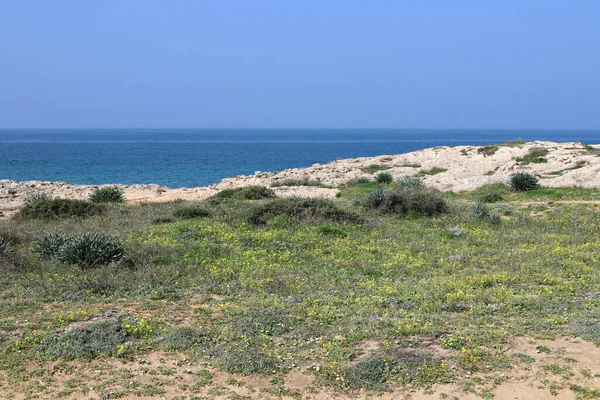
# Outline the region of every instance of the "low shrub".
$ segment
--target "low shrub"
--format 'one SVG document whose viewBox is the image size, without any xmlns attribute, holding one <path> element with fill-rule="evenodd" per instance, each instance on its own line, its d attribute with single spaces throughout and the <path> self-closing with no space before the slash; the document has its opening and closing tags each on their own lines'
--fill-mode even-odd
<svg viewBox="0 0 600 400">
<path fill-rule="evenodd" d="M 48 356 L 55 358 L 61 358 L 69 360 L 81 358 L 90 359 L 102 354 L 115 354 L 119 346 L 124 344 L 127 340 L 127 333 L 123 328 L 118 321 L 111 320 L 94 323 L 59 334 L 50 335 L 42 339 L 38 348 L 39 351 Z"/>
<path fill-rule="evenodd" d="M 162 224 L 171 223 L 175 221 L 173 218 L 169 217 L 158 217 L 152 220 L 153 225 L 154 224 L 159 225 L 157 224 Z"/>
<path fill-rule="evenodd" d="M 499 225 L 501 222 L 501 218 L 499 214 L 495 212 L 490 210 L 484 203 L 479 203 L 473 206 L 473 216 L 475 220 L 480 221 L 487 221 L 493 225 Z"/>
<path fill-rule="evenodd" d="M 103 213 L 105 209 L 103 205 L 82 200 L 56 198 L 52 198 L 42 195 L 34 198 L 27 202 L 15 215 L 16 218 L 25 220 L 36 219 L 46 219 L 44 220 L 77 217 L 84 218 L 98 215 Z"/>
<path fill-rule="evenodd" d="M 390 173 L 384 172 L 379 172 L 375 177 L 375 178 L 378 183 L 387 184 L 392 183 L 393 181 L 393 177 Z"/>
<path fill-rule="evenodd" d="M 360 361 L 346 370 L 345 377 L 345 383 L 348 388 L 352 389 L 369 388 L 369 389 L 378 388 L 388 380 L 392 371 L 392 366 L 389 361 L 382 357 L 378 356 L 371 356 Z"/>
<path fill-rule="evenodd" d="M 482 203 L 491 203 L 498 202 L 504 200 L 506 195 L 508 194 L 508 190 L 507 186 L 503 183 L 499 183 L 495 184 L 488 184 L 481 187 L 474 191 L 475 198 Z"/>
<path fill-rule="evenodd" d="M 524 192 L 534 190 L 540 187 L 538 180 L 538 178 L 531 174 L 521 172 L 510 175 L 509 182 L 511 188 L 515 191 L 520 192 Z"/>
<path fill-rule="evenodd" d="M 473 216 L 477 221 L 481 221 L 487 219 L 490 213 L 489 209 L 488 208 L 485 204 L 481 203 L 478 203 L 473 206 Z"/>
<path fill-rule="evenodd" d="M 250 215 L 247 220 L 254 225 L 265 225 L 267 221 L 276 216 L 282 215 L 286 215 L 292 220 L 297 223 L 341 222 L 346 222 L 357 223 L 362 221 L 361 217 L 356 213 L 340 208 L 333 200 L 320 198 L 297 198 L 291 197 L 287 198 L 275 199 L 268 202 L 255 205 L 250 211 Z"/>
<path fill-rule="evenodd" d="M 208 201 L 214 204 L 220 203 L 224 201 L 239 200 L 255 200 L 275 198 L 276 197 L 275 193 L 272 189 L 262 186 L 248 186 L 232 189 L 226 189 L 219 192 L 209 198 Z"/>
<path fill-rule="evenodd" d="M 120 203 L 124 202 L 124 194 L 122 190 L 117 187 L 104 187 L 95 189 L 93 193 L 89 197 L 89 201 L 96 203 Z"/>
<path fill-rule="evenodd" d="M 120 241 L 115 237 L 108 235 L 96 233 L 87 233 L 82 235 L 71 238 L 60 248 L 56 256 L 58 260 L 65 263 L 77 265 L 83 270 L 120 261 L 124 255 L 124 248 Z"/>
<path fill-rule="evenodd" d="M 545 163 L 548 161 L 545 157 L 548 153 L 547 149 L 540 147 L 534 147 L 529 150 L 527 154 L 522 157 L 515 159 L 522 165 L 526 165 L 532 163 Z"/>
<path fill-rule="evenodd" d="M 424 187 L 424 185 L 422 181 L 419 177 L 413 176 L 407 176 L 400 179 L 396 182 L 399 188 L 403 189 L 412 188 L 420 188 Z"/>
<path fill-rule="evenodd" d="M 273 182 L 270 187 L 292 186 L 322 186 L 321 182 L 317 181 L 311 180 L 307 178 L 298 179 L 290 178 L 291 179 L 286 179 L 278 181 Z"/>
<path fill-rule="evenodd" d="M 169 350 L 183 350 L 206 344 L 210 339 L 210 334 L 202 330 L 189 327 L 177 327 L 166 334 L 163 339 L 162 345 Z"/>
<path fill-rule="evenodd" d="M 418 188 L 407 188 L 389 189 L 387 190 L 379 188 L 369 194 L 364 202 L 365 209 L 376 209 L 382 212 L 390 214 L 425 216 L 432 216 L 447 213 L 449 210 L 449 206 L 446 200 L 437 191 L 430 189 L 416 187 Z"/>
<path fill-rule="evenodd" d="M 481 154 L 485 157 L 490 156 L 496 153 L 499 148 L 499 146 L 495 145 L 488 145 L 478 148 L 477 153 L 480 154 Z"/>
<path fill-rule="evenodd" d="M 250 349 L 246 349 L 242 350 L 228 350 L 223 353 L 220 358 L 220 368 L 229 373 L 252 374 L 269 374 L 277 371 L 280 367 L 279 363 L 276 359 L 254 351 Z"/>
<path fill-rule="evenodd" d="M 172 214 L 174 217 L 184 219 L 191 219 L 198 218 L 207 217 L 211 215 L 210 211 L 204 208 L 196 206 L 188 206 L 186 207 L 180 207 L 175 209 Z"/>
<path fill-rule="evenodd" d="M 46 233 L 37 238 L 34 247 L 34 251 L 44 258 L 49 258 L 58 256 L 60 250 L 71 238 L 70 236 L 58 233 Z"/>
<path fill-rule="evenodd" d="M 262 334 L 270 336 L 278 336 L 289 331 L 291 323 L 291 319 L 286 315 L 280 312 L 266 310 L 251 313 L 249 316 L 241 318 L 237 323 L 238 328 L 245 334 Z"/>
</svg>

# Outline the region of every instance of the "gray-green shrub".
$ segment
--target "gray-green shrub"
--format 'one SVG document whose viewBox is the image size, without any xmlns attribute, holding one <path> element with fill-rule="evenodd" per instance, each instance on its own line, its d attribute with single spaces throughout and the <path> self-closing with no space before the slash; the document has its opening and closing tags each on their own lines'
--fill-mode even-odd
<svg viewBox="0 0 600 400">
<path fill-rule="evenodd" d="M 340 208 L 333 200 L 320 198 L 297 198 L 292 197 L 288 198 L 274 199 L 268 202 L 255 205 L 251 210 L 247 221 L 255 225 L 265 225 L 267 221 L 276 216 L 282 215 L 286 215 L 292 220 L 297 223 L 341 222 L 348 222 L 355 223 L 362 222 L 362 218 L 354 212 Z"/>
<path fill-rule="evenodd" d="M 43 219 L 47 220 L 76 217 L 84 218 L 101 214 L 105 211 L 105 207 L 100 204 L 82 200 L 55 198 L 50 198 L 43 195 L 32 199 L 25 204 L 15 215 L 16 219 L 30 220 L 31 219 Z"/>
</svg>

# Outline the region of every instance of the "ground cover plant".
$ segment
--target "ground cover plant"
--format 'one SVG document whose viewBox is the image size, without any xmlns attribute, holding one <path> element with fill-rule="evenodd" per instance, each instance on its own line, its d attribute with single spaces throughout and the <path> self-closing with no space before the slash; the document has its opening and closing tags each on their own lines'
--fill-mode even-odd
<svg viewBox="0 0 600 400">
<path fill-rule="evenodd" d="M 100 215 L 50 219 L 17 218 L 0 221 L 0 245 L 9 258 L 0 258 L 0 393 L 7 398 L 203 398 L 308 398 L 315 394 L 366 397 L 395 390 L 420 389 L 445 392 L 447 383 L 460 391 L 446 398 L 471 395 L 487 398 L 514 374 L 530 376 L 546 394 L 593 396 L 595 369 L 562 353 L 554 341 L 573 337 L 573 343 L 600 343 L 600 287 L 599 190 L 575 188 L 538 188 L 524 193 L 497 188 L 455 194 L 432 191 L 415 179 L 380 185 L 372 181 L 342 186 L 340 199 L 274 199 L 262 188 L 227 195 L 223 201 L 197 203 L 123 204 L 106 207 Z M 406 215 L 363 206 L 370 195 L 393 210 L 411 196 L 432 196 L 446 204 L 445 211 Z M 99 238 L 116 241 L 119 256 L 88 263 L 90 250 L 100 248 Z M 186 207 L 206 209 L 209 213 L 201 218 L 175 217 L 173 212 Z M 60 258 L 68 243 L 77 243 L 76 259 Z M 488 190 L 503 197 L 492 204 L 478 204 Z"/>
</svg>

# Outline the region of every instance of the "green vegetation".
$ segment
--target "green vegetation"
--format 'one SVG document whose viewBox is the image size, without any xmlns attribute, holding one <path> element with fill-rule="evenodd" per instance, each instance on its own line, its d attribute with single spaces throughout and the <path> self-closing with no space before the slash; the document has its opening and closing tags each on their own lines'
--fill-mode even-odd
<svg viewBox="0 0 600 400">
<path fill-rule="evenodd" d="M 375 177 L 376 182 L 384 184 L 392 183 L 393 181 L 393 176 L 389 173 L 383 172 L 379 172 Z"/>
<path fill-rule="evenodd" d="M 478 154 L 482 154 L 486 157 L 495 154 L 499 147 L 498 145 L 488 145 L 478 148 L 477 152 Z"/>
<path fill-rule="evenodd" d="M 436 167 L 432 167 L 431 169 L 427 170 L 421 170 L 418 174 L 417 176 L 423 177 L 422 176 L 434 175 L 447 171 L 447 169 Z"/>
<path fill-rule="evenodd" d="M 368 195 L 363 202 L 366 209 L 375 209 L 383 213 L 407 216 L 432 216 L 446 213 L 450 210 L 447 201 L 436 191 L 423 187 L 415 186 L 417 187 L 406 187 L 394 189 L 385 189 L 381 187 L 377 188 Z"/>
<path fill-rule="evenodd" d="M 24 220 L 37 219 L 46 219 L 44 220 L 67 218 L 84 218 L 98 215 L 103 213 L 105 209 L 102 205 L 82 200 L 55 198 L 51 198 L 44 196 L 36 196 L 28 201 L 19 211 L 16 215 L 16 218 Z"/>
<path fill-rule="evenodd" d="M 515 173 L 510 176 L 510 187 L 514 190 L 518 192 L 525 192 L 534 190 L 540 187 L 537 177 L 528 173 L 524 173 L 520 172 L 521 173 Z"/>
<path fill-rule="evenodd" d="M 174 218 L 189 219 L 199 218 L 206 217 L 210 217 L 210 211 L 204 207 L 194 206 L 186 206 L 184 207 L 179 207 L 174 210 L 172 214 Z M 171 222 L 171 220 L 163 221 L 164 222 Z"/>
<path fill-rule="evenodd" d="M 327 187 L 318 181 L 312 180 L 306 177 L 301 179 L 287 179 L 276 181 L 271 184 L 271 187 L 292 186 L 309 186 L 322 187 Z"/>
<path fill-rule="evenodd" d="M 522 165 L 526 165 L 532 163 L 547 163 L 547 159 L 545 157 L 548 153 L 547 149 L 539 147 L 535 147 L 530 149 L 527 154 L 522 157 L 515 159 Z"/>
<path fill-rule="evenodd" d="M 391 167 L 385 166 L 378 164 L 373 164 L 367 167 L 361 168 L 360 169 L 361 171 L 366 173 L 373 174 L 373 173 L 386 170 L 391 169 Z"/>
<path fill-rule="evenodd" d="M 225 201 L 244 200 L 255 200 L 272 198 L 276 197 L 274 191 L 264 186 L 248 186 L 234 189 L 225 189 L 210 197 L 208 201 L 213 204 L 217 204 Z"/>
<path fill-rule="evenodd" d="M 598 300 L 600 247 L 598 232 L 600 214 L 596 203 L 546 203 L 550 200 L 600 200 L 600 191 L 580 188 L 539 188 L 525 192 L 511 191 L 501 184 L 463 193 L 443 193 L 426 188 L 416 177 L 382 185 L 374 181 L 344 185 L 339 199 L 273 198 L 266 189 L 239 190 L 202 202 L 174 202 L 158 204 L 119 204 L 103 207 L 103 213 L 89 218 L 26 219 L 21 217 L 0 221 L 0 312 L 0 386 L 7 396 L 51 397 L 68 390 L 71 397 L 93 398 L 165 396 L 165 388 L 176 386 L 185 398 L 239 398 L 244 395 L 294 399 L 315 392 L 367 390 L 365 396 L 382 391 L 427 388 L 439 382 L 485 395 L 513 369 L 535 368 L 548 379 L 560 379 L 563 388 L 589 397 L 594 394 L 570 376 L 583 366 L 565 367 L 542 339 L 573 336 L 600 343 L 600 304 Z M 308 386 L 299 393 L 287 385 L 290 375 L 307 373 Z M 521 337 L 532 338 L 526 353 L 511 354 L 513 341 Z M 202 218 L 175 216 L 178 209 L 208 210 Z M 248 381 L 267 385 L 251 393 Z M 243 375 L 268 375 L 249 380 Z M 496 204 L 477 204 L 485 199 Z"/>
<path fill-rule="evenodd" d="M 93 193 L 89 197 L 89 201 L 96 203 L 120 203 L 124 202 L 124 194 L 122 190 L 116 187 L 106 187 L 95 189 Z"/>
</svg>

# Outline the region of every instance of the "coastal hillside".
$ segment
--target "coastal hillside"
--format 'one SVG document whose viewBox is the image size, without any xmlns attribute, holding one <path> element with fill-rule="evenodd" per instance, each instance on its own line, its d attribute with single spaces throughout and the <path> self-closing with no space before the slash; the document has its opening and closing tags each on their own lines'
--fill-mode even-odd
<svg viewBox="0 0 600 400">
<path fill-rule="evenodd" d="M 403 154 L 339 160 L 304 168 L 295 168 L 277 172 L 267 172 L 257 171 L 254 175 L 225 178 L 220 183 L 206 187 L 172 189 L 155 184 L 115 185 L 123 190 L 128 201 L 137 202 L 158 202 L 178 199 L 199 200 L 209 197 L 221 190 L 253 185 L 272 187 L 279 197 L 335 197 L 338 192 L 337 187 L 360 179 L 374 180 L 377 174 L 383 172 L 391 174 L 394 179 L 410 176 L 419 176 L 425 185 L 444 191 L 455 191 L 472 190 L 484 185 L 508 181 L 510 175 L 516 172 L 528 172 L 538 177 L 543 187 L 569 187 L 600 188 L 600 145 L 588 145 L 577 142 L 560 143 L 552 142 L 524 142 L 517 140 L 496 145 L 476 146 L 436 147 Z M 86 199 L 97 186 L 87 185 L 75 185 L 63 182 L 19 181 L 0 180 L 0 217 L 11 215 L 31 196 L 42 193 L 54 197 Z"/>
</svg>

